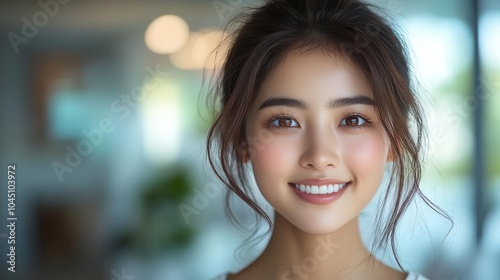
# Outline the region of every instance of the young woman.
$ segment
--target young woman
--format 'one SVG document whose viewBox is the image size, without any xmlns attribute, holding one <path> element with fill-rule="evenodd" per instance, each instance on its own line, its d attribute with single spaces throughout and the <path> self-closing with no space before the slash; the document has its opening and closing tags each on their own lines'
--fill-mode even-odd
<svg viewBox="0 0 500 280">
<path fill-rule="evenodd" d="M 419 189 L 421 174 L 421 148 L 425 138 L 421 109 L 412 86 L 406 50 L 402 41 L 388 23 L 367 4 L 357 0 L 276 0 L 267 2 L 238 19 L 240 24 L 234 35 L 214 93 L 217 115 L 207 137 L 208 158 L 212 168 L 228 189 L 240 198 L 269 223 L 272 235 L 263 253 L 247 267 L 236 273 L 229 273 L 219 278 L 232 280 L 251 279 L 395 279 L 427 279 L 420 275 L 404 271 L 397 257 L 395 247 L 395 230 L 399 220 L 416 194 L 442 214 L 442 210 L 427 199 Z M 386 173 L 389 183 L 380 209 L 387 209 L 386 220 L 377 219 L 377 240 L 370 251 L 362 244 L 357 217 L 375 195 Z M 246 165 L 250 165 L 259 190 L 275 211 L 272 221 L 252 195 L 246 171 Z M 375 258 L 374 253 L 389 244 L 401 270 L 390 267 Z"/>
</svg>

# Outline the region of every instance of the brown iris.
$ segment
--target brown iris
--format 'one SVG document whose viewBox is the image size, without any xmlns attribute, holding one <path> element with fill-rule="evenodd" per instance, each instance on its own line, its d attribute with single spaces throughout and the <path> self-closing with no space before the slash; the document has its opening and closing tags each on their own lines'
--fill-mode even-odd
<svg viewBox="0 0 500 280">
<path fill-rule="evenodd" d="M 346 125 L 349 126 L 358 126 L 359 124 L 359 117 L 353 116 L 351 117 L 347 117 L 345 120 Z"/>
<path fill-rule="evenodd" d="M 292 119 L 282 118 L 278 120 L 278 124 L 279 126 L 290 127 L 292 123 Z"/>
</svg>

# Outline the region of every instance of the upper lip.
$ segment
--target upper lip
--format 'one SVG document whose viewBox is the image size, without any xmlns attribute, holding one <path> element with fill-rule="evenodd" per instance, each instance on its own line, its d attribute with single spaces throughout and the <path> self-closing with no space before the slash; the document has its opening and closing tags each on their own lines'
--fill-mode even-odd
<svg viewBox="0 0 500 280">
<path fill-rule="evenodd" d="M 336 180 L 337 179 L 321 178 L 310 178 L 312 179 L 307 179 L 294 182 L 294 184 L 305 185 L 316 185 L 318 186 L 334 184 L 342 184 L 347 183 L 346 181 Z"/>
</svg>

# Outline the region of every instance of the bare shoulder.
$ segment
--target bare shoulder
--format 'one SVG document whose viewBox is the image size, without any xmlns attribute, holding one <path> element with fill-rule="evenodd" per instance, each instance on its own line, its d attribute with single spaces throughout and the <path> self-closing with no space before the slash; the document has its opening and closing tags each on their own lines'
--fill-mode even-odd
<svg viewBox="0 0 500 280">
<path fill-rule="evenodd" d="M 364 271 L 366 277 L 370 278 L 377 277 L 373 279 L 388 280 L 406 280 L 409 274 L 393 268 L 379 261 L 376 261 L 375 267 L 371 267 L 367 270 Z M 372 275 L 370 276 L 367 275 Z"/>
<path fill-rule="evenodd" d="M 409 274 L 392 268 L 390 267 L 386 267 L 385 273 L 382 275 L 384 276 L 383 279 L 399 280 L 403 280 L 407 279 L 408 275 Z"/>
</svg>

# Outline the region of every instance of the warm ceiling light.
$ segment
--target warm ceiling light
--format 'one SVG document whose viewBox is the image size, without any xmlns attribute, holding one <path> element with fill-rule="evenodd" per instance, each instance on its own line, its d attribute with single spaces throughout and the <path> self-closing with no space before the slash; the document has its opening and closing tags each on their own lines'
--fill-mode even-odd
<svg viewBox="0 0 500 280">
<path fill-rule="evenodd" d="M 202 37 L 194 43 L 196 44 L 193 47 L 194 52 L 202 55 L 196 56 L 199 60 L 195 63 L 201 66 L 200 68 L 205 67 L 211 69 L 221 66 L 222 62 L 225 57 L 228 50 L 227 42 L 222 43 L 227 36 L 227 34 L 217 30 L 209 29 L 200 31 Z"/>
<path fill-rule="evenodd" d="M 182 48 L 188 40 L 189 34 L 189 28 L 187 23 L 181 18 L 175 15 L 165 15 L 154 20 L 148 27 L 145 33 L 145 42 L 148 48 L 155 53 L 164 54 L 174 53 Z"/>
<path fill-rule="evenodd" d="M 180 69 L 187 70 L 194 70 L 199 69 L 199 65 L 196 65 L 196 61 L 200 59 L 193 58 L 196 54 L 194 51 L 194 46 L 196 41 L 200 39 L 201 34 L 197 32 L 192 32 L 187 42 L 182 49 L 175 53 L 169 55 L 170 62 L 175 66 Z"/>
<path fill-rule="evenodd" d="M 220 45 L 223 40 L 227 35 L 227 34 L 211 28 L 199 30 L 198 32 L 192 32 L 188 41 L 184 47 L 178 52 L 169 55 L 170 60 L 173 65 L 181 69 L 188 70 L 193 70 L 205 68 L 210 69 L 220 67 L 221 63 L 225 57 L 227 52 L 227 44 Z"/>
</svg>

